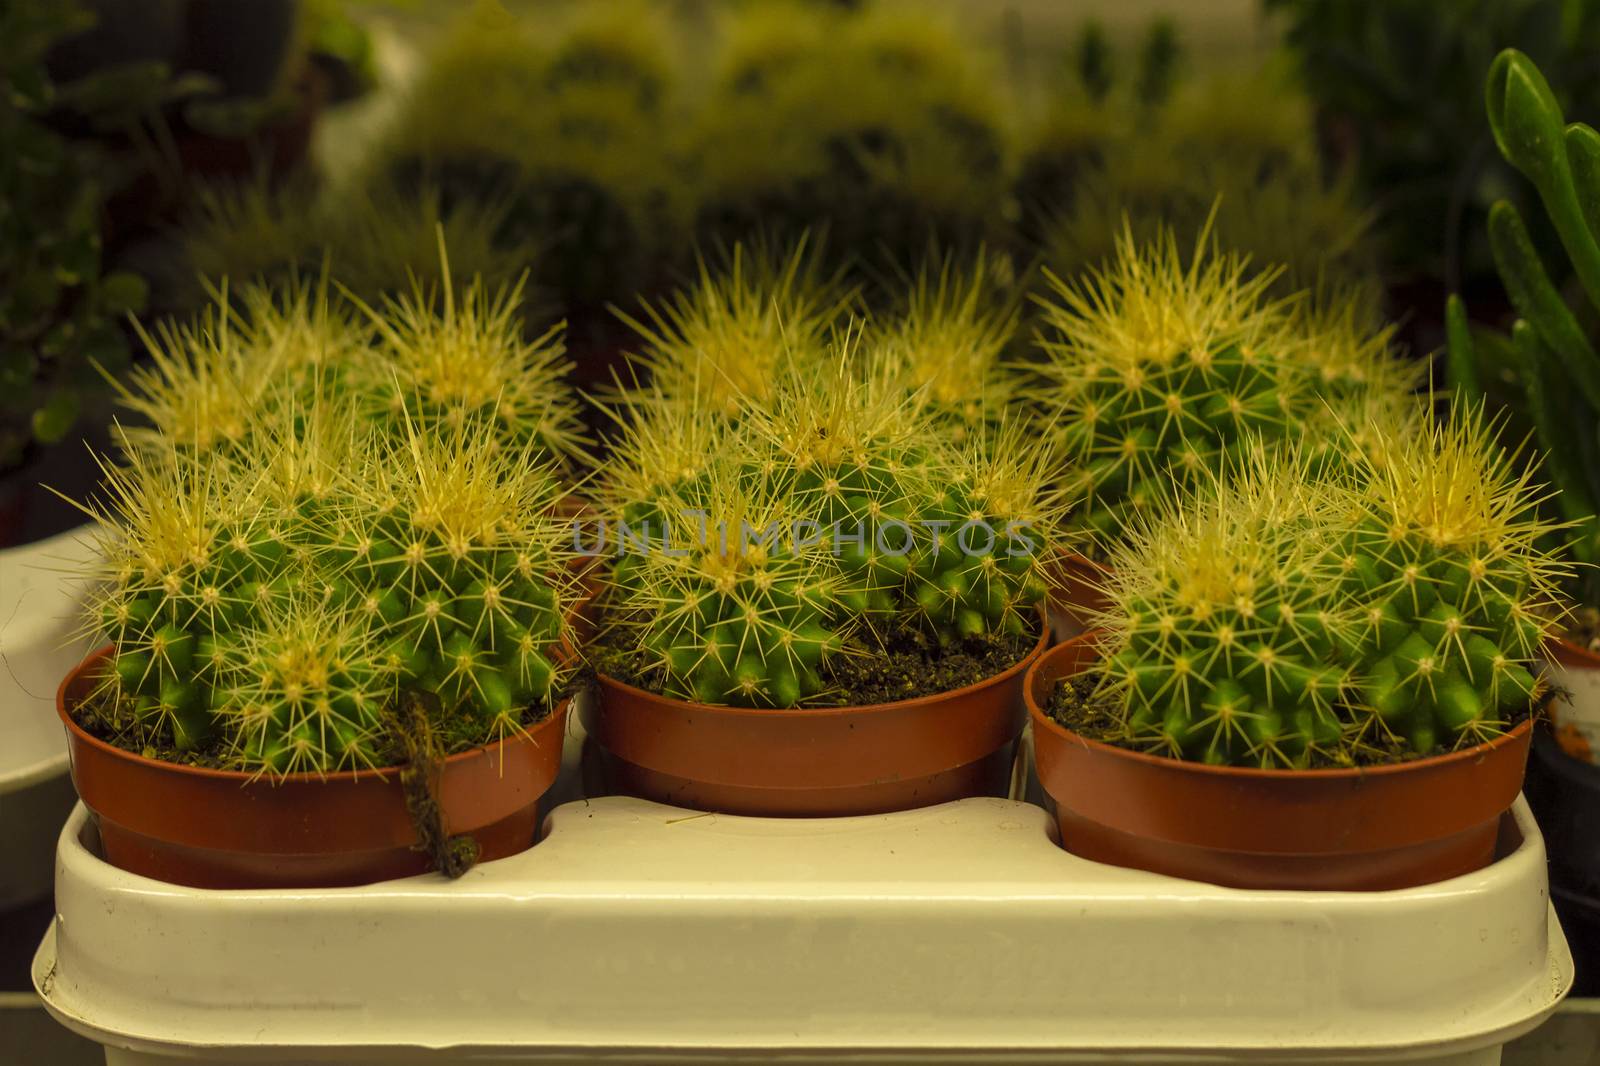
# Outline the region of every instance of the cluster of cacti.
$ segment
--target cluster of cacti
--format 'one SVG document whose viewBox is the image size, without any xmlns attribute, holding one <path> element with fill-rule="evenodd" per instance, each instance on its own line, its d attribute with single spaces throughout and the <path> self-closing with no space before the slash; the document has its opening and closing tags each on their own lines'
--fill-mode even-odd
<svg viewBox="0 0 1600 1066">
<path fill-rule="evenodd" d="M 1476 413 L 1458 409 L 1447 422 L 1412 432 L 1378 424 L 1367 428 L 1383 442 L 1371 451 L 1349 442 L 1349 462 L 1333 476 L 1318 478 L 1306 456 L 1293 448 L 1258 452 L 1232 473 L 1144 518 L 1114 556 L 1105 680 L 1127 741 L 1165 754 L 1214 763 L 1264 766 L 1349 765 L 1365 751 L 1402 749 L 1423 755 L 1488 738 L 1531 705 L 1540 646 L 1563 568 L 1536 545 L 1550 528 L 1532 513 L 1537 500 L 1526 479 L 1516 476 Z"/>
<path fill-rule="evenodd" d="M 1066 471 L 1064 485 L 1078 500 L 1075 523 L 1100 535 L 1115 537 L 1132 519 L 1184 484 L 1199 484 L 1259 446 L 1339 421 L 1343 414 L 1402 402 L 1417 373 L 1398 364 L 1384 331 L 1373 331 L 1356 302 L 1334 299 L 1301 311 L 1293 300 L 1269 298 L 1274 270 L 1251 271 L 1247 258 L 1218 251 L 1205 232 L 1187 257 L 1169 230 L 1142 247 L 1126 229 L 1114 260 L 1083 283 L 1071 284 L 1049 275 L 1055 299 L 1044 301 L 1040 345 L 1046 359 L 1030 369 L 1045 382 L 1041 398 Z"/>
<path fill-rule="evenodd" d="M 612 617 L 623 647 L 643 648 L 664 693 L 706 702 L 785 707 L 826 697 L 826 657 L 843 648 L 870 656 L 894 627 L 921 627 L 945 644 L 992 634 L 1021 635 L 1036 629 L 1035 606 L 1043 595 L 1042 563 L 1056 532 L 1057 509 L 1044 486 L 1047 464 L 1042 443 L 1014 426 L 982 427 L 959 445 L 931 410 L 906 393 L 894 360 L 864 344 L 860 328 L 837 336 L 824 353 L 782 351 L 770 389 L 741 397 L 738 411 L 688 400 L 639 402 L 603 477 L 603 513 L 619 515 L 628 528 L 613 530 Z"/>
<path fill-rule="evenodd" d="M 1600 529 L 1600 445 L 1594 429 L 1600 421 L 1600 356 L 1592 314 L 1574 313 L 1562 288 L 1582 293 L 1592 312 L 1600 306 L 1600 134 L 1584 123 L 1565 124 L 1560 107 L 1540 72 L 1524 54 L 1507 49 L 1490 68 L 1487 91 L 1489 123 L 1502 156 L 1532 182 L 1567 255 L 1575 286 L 1550 276 L 1516 207 L 1506 200 L 1497 201 L 1489 212 L 1489 238 L 1502 281 L 1519 318 L 1508 337 L 1469 328 L 1461 299 L 1452 296 L 1448 309 L 1450 378 L 1456 389 L 1472 399 L 1509 392 L 1508 405 L 1520 415 L 1518 428 L 1536 432 L 1552 484 L 1558 489 L 1550 503 L 1576 528 L 1571 538 L 1575 556 L 1587 565 L 1575 591 L 1585 606 L 1600 603 Z"/>
<path fill-rule="evenodd" d="M 448 743 L 468 746 L 517 732 L 530 708 L 548 707 L 563 671 L 566 616 L 574 603 L 571 533 L 558 513 L 565 494 L 558 463 L 571 455 L 574 397 L 559 387 L 559 347 L 526 344 L 514 316 L 515 289 L 491 298 L 477 282 L 458 298 L 447 282 L 440 302 L 417 292 L 366 322 L 322 287 L 248 288 L 195 323 L 161 332 L 153 366 L 135 382 L 127 402 L 153 425 L 125 435 L 126 464 L 106 470 L 113 503 L 98 516 L 105 567 L 96 597 L 96 620 L 113 645 L 112 667 L 93 707 L 122 734 L 149 746 L 272 774 L 379 766 L 397 757 L 389 716 L 404 692 L 425 696 L 434 732 Z"/>
<path fill-rule="evenodd" d="M 384 718 L 404 688 L 437 698 L 440 730 L 487 740 L 518 730 L 526 707 L 547 705 L 556 682 L 569 581 L 570 535 L 552 512 L 562 492 L 549 467 L 493 446 L 492 428 L 481 424 L 396 440 L 363 428 L 348 411 L 290 412 L 270 416 L 295 423 L 260 428 L 255 441 L 276 446 L 263 456 L 197 461 L 174 450 L 132 452 L 129 466 L 110 471 L 117 505 L 101 519 L 106 576 L 97 599 L 98 621 L 115 648 L 105 690 L 107 713 L 152 747 L 207 752 L 233 766 L 276 773 L 379 766 L 391 752 Z"/>
</svg>

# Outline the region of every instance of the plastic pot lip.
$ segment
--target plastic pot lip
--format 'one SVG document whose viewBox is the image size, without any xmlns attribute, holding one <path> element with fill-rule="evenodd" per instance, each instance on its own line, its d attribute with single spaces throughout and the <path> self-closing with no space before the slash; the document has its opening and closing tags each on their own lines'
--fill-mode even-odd
<svg viewBox="0 0 1600 1066">
<path fill-rule="evenodd" d="M 405 768 L 400 766 L 335 771 L 327 774 L 305 771 L 279 775 L 197 767 L 150 758 L 116 747 L 88 733 L 74 721 L 67 709 L 67 689 L 86 669 L 111 655 L 115 646 L 107 644 L 91 652 L 66 675 L 58 687 L 55 709 L 74 742 L 89 748 L 106 757 L 187 777 L 191 779 L 222 783 L 231 782 L 241 786 L 264 783 L 273 787 L 296 785 L 331 784 L 352 784 L 365 780 L 387 781 Z M 525 740 L 526 736 L 519 734 L 446 757 L 443 764 L 447 767 L 472 760 L 494 749 Z M 525 732 L 533 733 L 559 718 L 570 702 L 570 697 L 556 704 Z"/>
<path fill-rule="evenodd" d="M 752 708 L 700 703 L 671 697 L 634 686 L 597 671 L 595 677 L 601 686 L 614 689 L 634 700 L 665 703 L 678 708 L 701 710 L 707 713 L 752 719 L 795 718 L 813 719 L 904 711 L 912 707 L 939 703 L 963 698 L 979 691 L 1010 681 L 1042 660 L 1050 649 L 1051 632 L 1045 606 L 1041 604 L 1035 609 L 1040 627 L 1038 639 L 1026 654 L 1004 671 L 960 688 L 927 696 L 876 704 L 810 708 Z"/>
<path fill-rule="evenodd" d="M 1600 652 L 1591 651 L 1563 637 L 1552 634 L 1546 639 L 1560 652 L 1569 657 L 1572 661 L 1559 664 L 1568 668 L 1585 669 L 1600 669 Z"/>
<path fill-rule="evenodd" d="M 1079 551 L 1062 547 L 1055 554 L 1056 563 L 1065 568 L 1078 568 L 1102 577 L 1110 577 L 1113 572 L 1111 567 L 1105 563 L 1098 561 Z"/>
<path fill-rule="evenodd" d="M 1033 675 L 1060 649 L 1069 649 L 1098 641 L 1104 631 L 1094 630 L 1074 637 L 1055 646 L 1037 660 L 1024 683 L 1023 693 L 1036 734 L 1041 730 L 1063 743 L 1079 746 L 1104 756 L 1121 759 L 1173 773 L 1219 779 L 1294 782 L 1338 782 L 1388 776 L 1476 760 L 1495 750 L 1518 742 L 1532 730 L 1536 716 L 1530 714 L 1513 728 L 1487 742 L 1436 756 L 1366 767 L 1309 769 L 1305 770 L 1209 765 L 1135 751 L 1082 736 L 1063 726 L 1044 711 L 1034 696 Z"/>
</svg>

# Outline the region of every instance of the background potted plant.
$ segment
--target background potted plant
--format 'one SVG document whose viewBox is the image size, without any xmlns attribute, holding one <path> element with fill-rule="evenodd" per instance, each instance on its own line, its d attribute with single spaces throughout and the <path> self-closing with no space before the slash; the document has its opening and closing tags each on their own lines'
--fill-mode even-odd
<svg viewBox="0 0 1600 1066">
<path fill-rule="evenodd" d="M 548 43 L 530 26 L 496 5 L 481 5 L 462 21 L 429 60 L 378 149 L 374 180 L 408 191 L 436 190 L 447 215 L 465 200 L 490 206 L 499 218 L 498 243 L 535 249 L 533 280 L 567 324 L 578 382 L 591 386 L 605 381 L 617 366 L 618 327 L 609 307 L 633 307 L 637 295 L 653 293 L 684 245 L 668 145 L 659 130 L 676 108 L 676 73 L 656 11 L 630 5 L 588 5 Z"/>
<path fill-rule="evenodd" d="M 1446 312 L 1450 330 L 1449 363 L 1453 385 L 1466 395 L 1506 405 L 1514 428 L 1533 432 L 1555 488 L 1547 507 L 1568 522 L 1573 554 L 1583 565 L 1564 589 L 1575 610 L 1547 646 L 1550 679 L 1561 695 L 1551 703 L 1551 734 L 1537 733 L 1528 792 L 1551 846 L 1552 891 L 1573 934 L 1585 984 L 1595 980 L 1592 957 L 1600 942 L 1600 846 L 1591 826 L 1600 796 L 1600 770 L 1593 766 L 1600 741 L 1600 592 L 1600 519 L 1595 518 L 1600 492 L 1600 454 L 1593 428 L 1600 416 L 1600 363 L 1594 317 L 1600 303 L 1600 135 L 1584 123 L 1567 124 L 1548 84 L 1528 56 L 1507 49 L 1491 65 L 1487 85 L 1489 125 L 1502 156 L 1530 180 L 1567 256 L 1552 275 L 1517 207 L 1509 199 L 1496 202 L 1487 215 L 1490 244 L 1508 297 L 1517 316 L 1508 336 L 1468 323 L 1462 298 L 1453 295 Z"/>
<path fill-rule="evenodd" d="M 685 154 L 694 207 L 693 233 L 702 245 L 731 244 L 764 233 L 786 240 L 823 227 L 834 255 L 906 269 L 918 264 L 931 239 L 944 248 L 971 253 L 981 245 L 1005 246 L 1010 148 L 995 87 L 953 27 L 938 20 L 884 9 L 806 13 L 807 30 L 790 35 L 790 9 L 752 5 L 732 18 L 709 99 L 698 111 L 686 135 Z"/>
<path fill-rule="evenodd" d="M 1407 432 L 1403 426 L 1369 426 L 1369 443 L 1345 439 L 1347 470 L 1320 478 L 1304 453 L 1265 448 L 1235 477 L 1163 505 L 1118 548 L 1102 629 L 1053 649 L 1030 673 L 1029 690 L 1040 781 L 1054 800 L 1065 848 L 1088 858 L 1226 885 L 1257 888 L 1382 889 L 1427 883 L 1475 870 L 1493 859 L 1501 816 L 1520 790 L 1537 694 L 1533 670 L 1565 567 L 1538 547 L 1552 527 L 1533 512 L 1538 498 L 1473 412 L 1458 409 L 1447 422 Z"/>
<path fill-rule="evenodd" d="M 1268 0 L 1315 105 L 1321 152 L 1330 172 L 1352 171 L 1361 200 L 1376 209 L 1374 228 L 1391 317 L 1402 324 L 1402 338 L 1414 352 L 1434 351 L 1446 341 L 1442 309 L 1447 293 L 1461 293 L 1475 308 L 1505 309 L 1484 224 L 1491 204 L 1507 197 L 1526 215 L 1533 200 L 1495 153 L 1495 138 L 1475 101 L 1484 75 L 1497 53 L 1508 46 L 1523 49 L 1548 71 L 1562 98 L 1585 114 L 1600 106 L 1600 78 L 1590 60 L 1592 42 L 1600 28 L 1600 8 L 1555 0 L 1436 0 L 1404 5 L 1345 4 L 1339 0 Z M 1537 227 L 1532 235 L 1543 253 L 1555 251 L 1555 234 Z"/>
</svg>

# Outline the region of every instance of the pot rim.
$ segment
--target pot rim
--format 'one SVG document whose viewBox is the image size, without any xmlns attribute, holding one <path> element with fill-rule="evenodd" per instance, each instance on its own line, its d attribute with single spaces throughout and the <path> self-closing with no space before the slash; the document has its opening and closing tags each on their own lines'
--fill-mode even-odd
<svg viewBox="0 0 1600 1066">
<path fill-rule="evenodd" d="M 729 716 L 758 718 L 789 717 L 823 718 L 827 717 L 902 711 L 913 705 L 937 703 L 964 697 L 984 688 L 1012 679 L 1020 672 L 1031 668 L 1049 654 L 1051 633 L 1046 605 L 1039 603 L 1036 608 L 1040 629 L 1038 639 L 1027 652 L 1006 670 L 960 688 L 925 696 L 875 704 L 809 708 L 753 708 L 703 703 L 671 697 L 626 683 L 597 670 L 595 676 L 599 684 L 616 689 L 633 698 L 659 701 L 682 707 L 691 707 Z"/>
<path fill-rule="evenodd" d="M 1207 777 L 1230 778 L 1248 777 L 1263 781 L 1336 781 L 1397 774 L 1476 759 L 1500 747 L 1515 743 L 1532 729 L 1537 715 L 1532 713 L 1506 732 L 1486 742 L 1438 755 L 1379 765 L 1344 768 L 1294 769 L 1231 766 L 1216 766 L 1137 751 L 1082 736 L 1060 724 L 1040 706 L 1034 695 L 1034 673 L 1042 668 L 1057 650 L 1074 649 L 1079 645 L 1097 642 L 1105 631 L 1093 630 L 1071 638 L 1046 651 L 1033 665 L 1023 687 L 1024 698 L 1036 730 L 1041 726 L 1062 742 L 1076 744 L 1104 755 L 1123 758 L 1172 772 Z M 1056 680 L 1073 675 L 1064 674 Z"/>
<path fill-rule="evenodd" d="M 106 644 L 92 651 L 64 677 L 57 690 L 55 704 L 58 715 L 74 740 L 106 756 L 198 779 L 236 782 L 242 786 L 263 782 L 275 787 L 300 784 L 346 784 L 372 779 L 387 781 L 406 767 L 402 765 L 321 773 L 306 771 L 275 775 L 265 771 L 253 772 L 196 767 L 148 757 L 120 748 L 90 734 L 74 721 L 67 709 L 67 687 L 92 664 L 109 657 L 113 653 L 114 645 Z M 528 735 L 551 722 L 571 701 L 570 695 L 551 707 L 546 714 L 520 734 L 507 737 L 446 757 L 442 765 L 447 766 L 467 761 L 496 748 L 502 749 L 508 744 L 528 741 Z"/>
<path fill-rule="evenodd" d="M 1600 669 L 1600 653 L 1586 648 L 1562 636 L 1555 634 L 1551 634 L 1546 639 L 1557 645 L 1568 654 L 1577 658 L 1579 662 L 1574 665 L 1581 669 Z"/>
</svg>

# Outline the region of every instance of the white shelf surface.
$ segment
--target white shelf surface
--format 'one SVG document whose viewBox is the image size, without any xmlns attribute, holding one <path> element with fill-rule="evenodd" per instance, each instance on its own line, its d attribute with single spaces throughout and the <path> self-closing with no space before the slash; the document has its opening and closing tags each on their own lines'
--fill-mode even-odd
<svg viewBox="0 0 1600 1066">
<path fill-rule="evenodd" d="M 62 678 L 88 651 L 80 605 L 85 573 L 95 554 L 85 526 L 30 544 L 0 551 L 0 910 L 36 899 L 49 892 L 55 839 L 73 801 L 65 733 L 55 711 L 55 693 Z"/>
<path fill-rule="evenodd" d="M 94 830 L 81 806 L 63 831 L 57 857 L 58 920 L 37 951 L 33 979 L 51 1013 L 70 1028 L 112 1048 L 112 1063 L 153 1063 L 171 1055 L 206 1062 L 946 1062 L 1435 1061 L 1490 1066 L 1504 1044 L 1553 1012 L 1571 983 L 1571 961 L 1546 900 L 1543 844 L 1522 801 L 1507 818 L 1503 858 L 1484 871 L 1425 888 L 1377 893 L 1246 892 L 1090 864 L 1058 849 L 1044 810 L 1015 800 L 973 799 L 900 814 L 832 820 L 774 820 L 698 814 L 622 797 L 567 802 L 551 813 L 548 838 L 526 853 L 479 867 L 455 883 L 431 875 L 354 889 L 207 892 L 164 885 L 111 868 L 94 854 Z"/>
</svg>

